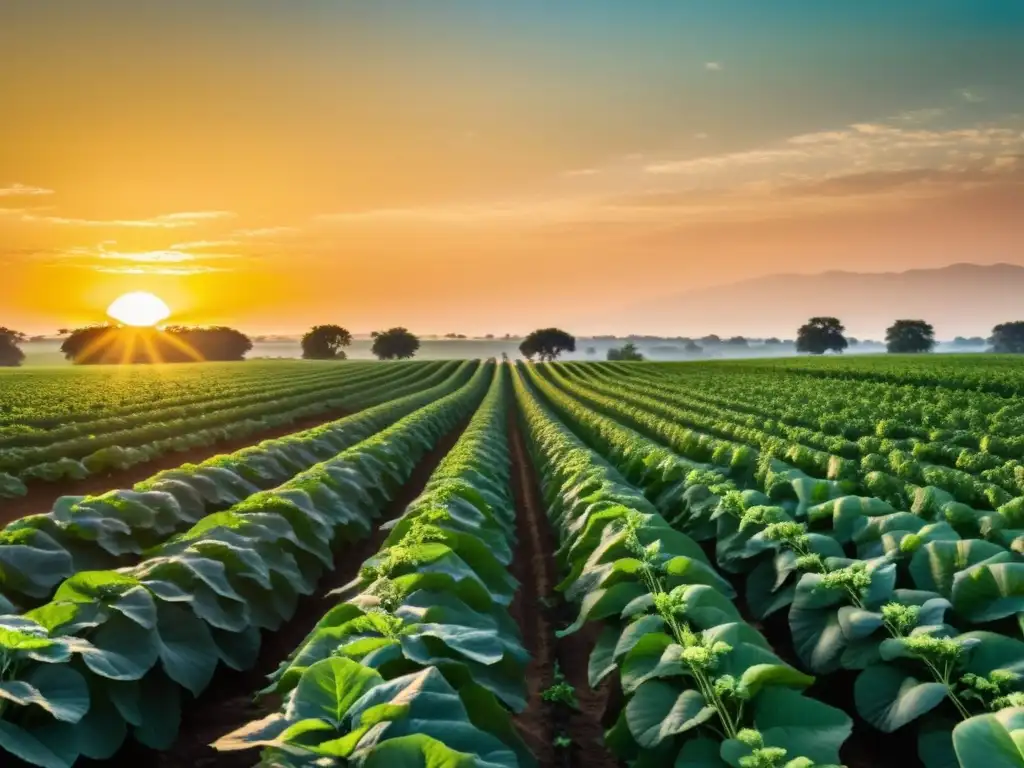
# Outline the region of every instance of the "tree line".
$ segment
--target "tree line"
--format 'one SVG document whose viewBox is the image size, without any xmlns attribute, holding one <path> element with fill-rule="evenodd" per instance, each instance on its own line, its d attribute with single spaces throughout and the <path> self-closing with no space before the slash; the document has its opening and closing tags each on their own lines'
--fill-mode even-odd
<svg viewBox="0 0 1024 768">
<path fill-rule="evenodd" d="M 61 329 L 61 351 L 68 360 L 78 364 L 212 361 L 241 361 L 253 346 L 251 339 L 238 330 L 223 326 L 205 327 L 168 326 L 161 329 L 95 325 L 72 330 Z M 795 341 L 796 351 L 811 354 L 840 353 L 859 342 L 845 334 L 845 326 L 836 317 L 813 317 L 798 329 Z M 314 326 L 301 337 L 302 358 L 313 360 L 344 360 L 354 337 L 345 327 L 330 324 Z M 899 319 L 886 330 L 885 343 L 889 353 L 925 353 L 933 351 L 936 343 L 933 325 L 918 319 Z M 528 360 L 550 361 L 576 349 L 576 338 L 560 328 L 542 328 L 529 333 L 519 345 L 519 352 Z M 414 357 L 420 347 L 420 339 L 403 326 L 372 332 L 371 352 L 380 360 L 408 359 Z M 975 346 L 987 343 L 991 352 L 1024 354 L 1024 320 L 995 325 L 989 339 L 956 337 L 955 346 Z M 20 346 L 29 337 L 13 329 L 0 326 L 0 366 L 19 366 L 26 358 Z M 608 360 L 629 361 L 643 360 L 644 356 L 633 341 L 607 351 Z M 747 346 L 748 340 L 740 335 L 724 339 L 712 334 L 698 339 L 704 344 Z M 686 339 L 685 353 L 699 353 L 704 349 L 691 339 Z M 766 346 L 788 343 L 774 337 L 763 340 Z"/>
</svg>

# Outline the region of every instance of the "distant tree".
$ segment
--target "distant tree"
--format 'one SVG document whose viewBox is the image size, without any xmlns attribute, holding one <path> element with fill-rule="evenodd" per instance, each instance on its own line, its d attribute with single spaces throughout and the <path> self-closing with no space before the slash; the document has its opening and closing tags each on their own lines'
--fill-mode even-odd
<svg viewBox="0 0 1024 768">
<path fill-rule="evenodd" d="M 495 338 L 494 335 L 495 334 L 486 334 L 484 338 L 488 340 L 491 340 Z"/>
<path fill-rule="evenodd" d="M 642 361 L 645 357 L 631 341 L 618 348 L 610 348 L 607 353 L 607 360 L 612 361 Z"/>
<path fill-rule="evenodd" d="M 796 348 L 798 352 L 808 352 L 812 354 L 822 354 L 830 350 L 840 353 L 849 345 L 843 334 L 844 327 L 836 317 L 814 317 L 798 329 Z"/>
<path fill-rule="evenodd" d="M 782 343 L 778 338 L 774 337 L 770 337 L 765 339 L 764 343 L 766 346 L 771 345 L 778 345 Z"/>
<path fill-rule="evenodd" d="M 850 347 L 857 346 L 861 343 L 857 338 L 850 336 L 852 337 L 847 337 L 847 342 Z"/>
<path fill-rule="evenodd" d="M 532 361 L 533 357 L 538 356 L 541 361 L 551 361 L 557 358 L 562 352 L 575 352 L 575 337 L 560 329 L 554 328 L 533 330 L 521 343 L 519 349 L 523 356 Z"/>
<path fill-rule="evenodd" d="M 587 348 L 586 346 L 585 353 L 588 355 L 593 355 L 597 353 L 596 347 L 592 346 L 588 346 Z"/>
<path fill-rule="evenodd" d="M 97 325 L 72 330 L 62 342 L 61 350 L 65 358 L 79 364 L 175 363 L 209 361 L 241 361 L 252 348 L 252 339 L 239 331 L 224 326 L 202 327 L 168 326 L 162 329 Z"/>
<path fill-rule="evenodd" d="M 954 346 L 961 347 L 974 347 L 985 346 L 987 342 L 983 337 L 968 337 L 956 336 L 952 343 Z"/>
<path fill-rule="evenodd" d="M 742 336 L 735 336 L 730 338 L 724 343 L 728 344 L 726 345 L 748 347 L 748 342 L 746 338 Z"/>
<path fill-rule="evenodd" d="M 372 332 L 373 341 L 371 352 L 381 360 L 398 359 L 406 359 L 414 357 L 420 346 L 420 342 L 418 338 L 406 329 L 402 327 L 395 327 L 382 332 Z"/>
<path fill-rule="evenodd" d="M 688 340 L 684 347 L 684 351 L 688 354 L 700 354 L 703 352 L 703 348 L 692 340 Z"/>
<path fill-rule="evenodd" d="M 718 335 L 714 334 L 710 334 L 699 339 L 700 343 L 705 346 L 712 345 L 716 345 L 721 343 L 721 339 Z"/>
<path fill-rule="evenodd" d="M 0 327 L 0 367 L 16 367 L 21 365 L 24 360 L 25 356 L 19 345 L 26 339 L 25 334 L 5 327 Z"/>
<path fill-rule="evenodd" d="M 931 352 L 935 345 L 934 330 L 933 326 L 922 320 L 913 320 L 903 319 L 895 321 L 886 331 L 886 344 L 888 353 L 918 353 Z"/>
<path fill-rule="evenodd" d="M 301 339 L 302 355 L 303 359 L 313 359 L 317 360 L 330 359 L 345 359 L 346 355 L 343 349 L 351 344 L 352 336 L 348 330 L 337 325 L 319 325 L 311 328 Z"/>
<path fill-rule="evenodd" d="M 992 351 L 998 353 L 1008 353 L 1019 354 L 1024 353 L 1024 321 L 1017 321 L 996 325 L 993 329 L 989 342 L 992 346 Z"/>
</svg>

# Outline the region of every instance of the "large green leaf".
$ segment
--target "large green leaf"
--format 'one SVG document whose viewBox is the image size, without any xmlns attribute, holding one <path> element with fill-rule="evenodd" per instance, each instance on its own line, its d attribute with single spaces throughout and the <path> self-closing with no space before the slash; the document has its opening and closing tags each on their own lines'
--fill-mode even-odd
<svg viewBox="0 0 1024 768">
<path fill-rule="evenodd" d="M 932 710 L 945 700 L 949 692 L 944 684 L 937 682 L 923 682 L 903 672 L 896 666 L 889 664 L 877 664 L 868 667 L 857 677 L 854 690 L 856 707 L 859 714 L 877 728 L 885 732 L 892 732 Z"/>
<path fill-rule="evenodd" d="M 1003 710 L 997 713 L 977 716 L 962 722 L 953 730 L 953 743 L 961 768 L 1021 768 L 1024 764 L 1024 708 L 1017 707 Z"/>
<path fill-rule="evenodd" d="M 339 726 L 351 707 L 363 694 L 382 682 L 380 674 L 352 660 L 339 657 L 333 657 L 315 663 L 303 672 L 289 701 L 285 714 L 290 721 L 318 718 Z"/>
<path fill-rule="evenodd" d="M 844 712 L 787 688 L 766 686 L 754 701 L 754 720 L 757 728 L 762 732 L 765 745 L 786 748 L 788 759 L 807 757 L 817 764 L 840 765 L 839 749 L 852 732 L 852 721 Z"/>
<path fill-rule="evenodd" d="M 1024 563 L 1017 562 L 1011 563 L 1006 562 L 995 564 L 980 564 L 955 574 L 952 591 L 952 602 L 956 613 L 973 623 L 993 621 L 1024 612 Z"/>
<path fill-rule="evenodd" d="M 33 735 L 19 726 L 0 719 L 0 747 L 10 754 L 40 768 L 70 768 L 71 763 L 59 756 Z"/>
<path fill-rule="evenodd" d="M 181 605 L 164 602 L 160 607 L 157 629 L 153 634 L 160 660 L 167 676 L 197 696 L 205 689 L 214 674 L 219 657 L 219 653 L 208 626 L 196 617 L 194 613 Z"/>
<path fill-rule="evenodd" d="M 638 744 L 649 749 L 655 748 L 665 740 L 698 726 L 716 716 L 715 709 L 707 705 L 705 699 L 698 691 L 658 680 L 650 680 L 638 688 L 626 707 L 626 717 L 629 728 Z"/>
<path fill-rule="evenodd" d="M 43 664 L 30 670 L 23 680 L 12 680 L 0 681 L 0 698 L 21 706 L 36 705 L 44 709 L 58 720 L 71 723 L 78 722 L 89 709 L 89 692 L 84 679 L 81 674 L 69 666 L 61 664 Z"/>
<path fill-rule="evenodd" d="M 980 540 L 959 540 L 957 541 L 933 541 L 923 546 L 914 553 L 909 568 L 912 577 L 917 588 L 936 592 L 948 598 L 953 594 L 955 574 L 992 557 L 1012 557 L 1012 555 L 999 545 Z"/>
</svg>

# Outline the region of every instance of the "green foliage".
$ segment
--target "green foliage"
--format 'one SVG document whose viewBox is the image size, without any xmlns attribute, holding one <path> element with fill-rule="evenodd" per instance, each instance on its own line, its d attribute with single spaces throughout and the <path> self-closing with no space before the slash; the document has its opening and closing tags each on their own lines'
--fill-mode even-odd
<svg viewBox="0 0 1024 768">
<path fill-rule="evenodd" d="M 827 317 L 814 317 L 798 329 L 795 349 L 799 352 L 806 352 L 817 355 L 823 354 L 828 351 L 841 352 L 848 347 L 848 343 L 843 334 L 845 328 L 837 318 Z"/>
<path fill-rule="evenodd" d="M 934 327 L 923 320 L 904 320 L 895 321 L 886 331 L 887 352 L 899 354 L 931 352 L 935 346 Z"/>
<path fill-rule="evenodd" d="M 552 361 L 556 359 L 564 352 L 575 352 L 575 337 L 560 329 L 554 328 L 537 329 L 527 335 L 519 346 L 520 353 L 528 360 L 532 361 L 534 357 L 538 357 L 542 361 Z"/>
<path fill-rule="evenodd" d="M 401 327 L 395 327 L 384 331 L 376 331 L 371 334 L 373 339 L 371 351 L 379 360 L 408 359 L 414 357 L 420 346 L 420 342 L 418 338 L 406 329 Z"/>
<path fill-rule="evenodd" d="M 313 327 L 303 335 L 300 341 L 303 359 L 345 359 L 345 353 L 343 349 L 351 344 L 352 338 L 351 333 L 346 329 L 337 325 L 319 325 Z"/>
</svg>

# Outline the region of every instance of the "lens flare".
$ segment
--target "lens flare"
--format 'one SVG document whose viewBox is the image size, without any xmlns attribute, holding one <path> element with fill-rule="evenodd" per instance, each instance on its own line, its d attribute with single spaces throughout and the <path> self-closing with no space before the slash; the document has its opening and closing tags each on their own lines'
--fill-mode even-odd
<svg viewBox="0 0 1024 768">
<path fill-rule="evenodd" d="M 107 309 L 107 314 L 115 320 L 125 325 L 137 327 L 151 327 L 170 316 L 170 310 L 166 303 L 158 297 L 148 292 L 131 292 L 123 295 L 116 299 Z"/>
</svg>

